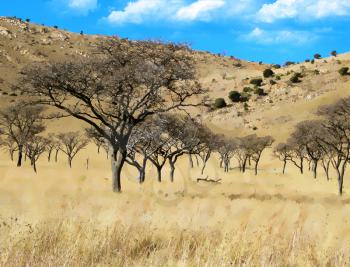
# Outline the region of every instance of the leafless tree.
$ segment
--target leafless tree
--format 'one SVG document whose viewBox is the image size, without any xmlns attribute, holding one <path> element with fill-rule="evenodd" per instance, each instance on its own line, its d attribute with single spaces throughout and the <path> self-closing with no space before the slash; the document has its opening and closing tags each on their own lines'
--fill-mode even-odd
<svg viewBox="0 0 350 267">
<path fill-rule="evenodd" d="M 26 147 L 26 152 L 29 159 L 30 159 L 31 165 L 36 173 L 37 171 L 36 163 L 41 155 L 45 152 L 47 148 L 47 144 L 49 143 L 49 140 L 43 137 L 39 136 L 34 136 L 27 142 Z"/>
<path fill-rule="evenodd" d="M 48 136 L 47 141 L 47 145 L 46 147 L 48 155 L 48 162 L 52 161 L 51 160 L 51 158 L 52 152 L 56 151 L 55 152 L 55 161 L 57 162 L 58 153 L 60 149 L 60 144 L 58 140 L 56 135 L 52 133 L 49 133 Z"/>
<path fill-rule="evenodd" d="M 279 160 L 283 161 L 283 166 L 282 173 L 284 174 L 288 160 L 291 160 L 292 156 L 292 148 L 286 143 L 279 143 L 274 149 L 274 154 Z"/>
<path fill-rule="evenodd" d="M 304 161 L 306 157 L 306 153 L 304 145 L 299 143 L 299 141 L 292 137 L 287 140 L 287 145 L 291 148 L 290 152 L 290 161 L 299 169 L 301 174 L 305 173 L 304 172 Z"/>
<path fill-rule="evenodd" d="M 237 139 L 228 138 L 223 136 L 222 135 L 220 139 L 217 143 L 217 151 L 220 155 L 222 164 L 223 164 L 224 168 L 224 172 L 228 172 L 229 170 L 230 162 L 235 153 L 238 148 L 238 144 L 236 140 Z"/>
<path fill-rule="evenodd" d="M 319 139 L 323 142 L 320 142 L 324 144 L 324 149 L 332 151 L 334 153 L 334 157 L 332 158 L 331 163 L 337 173 L 338 187 L 338 191 L 341 196 L 343 192 L 344 177 L 347 164 L 350 158 L 350 97 L 340 100 L 334 104 L 326 106 L 322 106 L 317 113 L 326 119 L 322 122 L 323 127 L 327 130 L 327 134 Z"/>
<path fill-rule="evenodd" d="M 18 149 L 18 148 L 13 140 L 9 138 L 5 138 L 0 140 L 0 147 L 4 150 L 10 154 L 11 161 L 14 161 L 14 154 Z"/>
<path fill-rule="evenodd" d="M 324 132 L 325 130 L 320 122 L 316 120 L 306 120 L 308 121 L 303 121 L 298 124 L 297 125 L 295 130 L 292 134 L 292 138 L 300 145 L 304 147 L 307 157 L 311 163 L 313 174 L 315 179 L 317 176 L 317 169 L 319 161 L 321 160 L 324 154 L 324 150 L 319 142 L 320 138 L 324 136 Z"/>
<path fill-rule="evenodd" d="M 72 165 L 72 161 L 77 154 L 79 152 L 83 149 L 88 145 L 88 140 L 82 135 L 78 132 L 69 132 L 67 133 L 62 133 L 57 136 L 61 144 L 60 149 L 63 153 L 67 155 L 68 159 L 69 166 L 71 169 Z"/>
<path fill-rule="evenodd" d="M 22 164 L 23 153 L 25 148 L 26 143 L 37 134 L 42 132 L 45 128 L 42 120 L 42 116 L 43 108 L 38 106 L 28 105 L 24 103 L 17 103 L 6 108 L 0 112 L 0 133 L 8 142 L 12 142 L 16 145 L 16 149 L 18 152 L 18 160 L 17 165 L 19 168 Z"/>
<path fill-rule="evenodd" d="M 258 173 L 258 165 L 260 161 L 262 153 L 265 149 L 271 146 L 275 139 L 270 136 L 259 137 L 255 135 L 251 135 L 246 137 L 246 147 L 248 151 L 249 158 L 255 163 L 254 166 L 255 175 L 259 174 Z"/>
<path fill-rule="evenodd" d="M 99 53 L 87 60 L 50 64 L 43 66 L 35 66 L 24 71 L 24 77 L 19 86 L 25 93 L 36 96 L 39 103 L 54 106 L 65 113 L 87 123 L 109 142 L 112 152 L 113 190 L 117 192 L 121 191 L 121 172 L 127 156 L 127 145 L 133 129 L 148 117 L 158 113 L 195 105 L 192 97 L 204 93 L 196 79 L 194 63 L 189 48 L 180 45 L 166 44 L 145 41 L 131 42 L 125 40 L 109 39 L 102 42 L 99 46 Z"/>
<path fill-rule="evenodd" d="M 163 125 L 163 130 L 164 134 L 170 139 L 163 146 L 166 151 L 167 151 L 166 156 L 169 162 L 170 168 L 170 179 L 172 183 L 174 180 L 175 164 L 180 157 L 185 154 L 193 154 L 197 147 L 200 142 L 199 137 L 199 130 L 196 123 L 188 116 L 184 116 L 169 114 L 163 114 L 161 117 L 164 122 Z"/>
</svg>

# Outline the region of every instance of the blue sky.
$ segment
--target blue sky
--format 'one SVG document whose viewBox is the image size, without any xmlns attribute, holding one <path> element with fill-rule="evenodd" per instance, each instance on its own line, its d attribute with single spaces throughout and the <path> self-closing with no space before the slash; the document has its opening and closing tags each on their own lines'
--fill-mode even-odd
<svg viewBox="0 0 350 267">
<path fill-rule="evenodd" d="M 282 63 L 288 60 L 295 61 L 302 61 L 316 53 L 327 56 L 331 50 L 336 50 L 340 53 L 350 51 L 350 0 L 40 0 L 0 0 L 0 16 L 15 16 L 23 18 L 30 18 L 32 22 L 48 25 L 57 25 L 62 28 L 77 32 L 84 31 L 85 33 L 115 35 L 132 39 L 158 39 L 169 41 L 190 43 L 194 49 L 205 50 L 217 53 L 224 53 L 243 59 L 254 61 L 263 61 L 267 63 Z"/>
</svg>

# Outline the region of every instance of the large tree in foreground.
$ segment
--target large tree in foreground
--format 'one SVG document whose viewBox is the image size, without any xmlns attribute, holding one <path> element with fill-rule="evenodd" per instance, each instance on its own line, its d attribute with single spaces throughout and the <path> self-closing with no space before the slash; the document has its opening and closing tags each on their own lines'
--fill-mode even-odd
<svg viewBox="0 0 350 267">
<path fill-rule="evenodd" d="M 195 103 L 191 97 L 203 92 L 195 77 L 195 69 L 192 57 L 188 48 L 180 45 L 164 44 L 153 42 L 132 42 L 114 39 L 102 41 L 96 54 L 92 55 L 89 60 L 48 64 L 44 66 L 35 66 L 23 71 L 24 77 L 19 87 L 27 93 L 36 96 L 39 103 L 54 106 L 64 113 L 83 121 L 91 126 L 110 144 L 112 152 L 113 191 L 121 192 L 121 172 L 127 157 L 127 146 L 133 129 L 151 115 L 175 109 L 180 109 Z"/>
</svg>

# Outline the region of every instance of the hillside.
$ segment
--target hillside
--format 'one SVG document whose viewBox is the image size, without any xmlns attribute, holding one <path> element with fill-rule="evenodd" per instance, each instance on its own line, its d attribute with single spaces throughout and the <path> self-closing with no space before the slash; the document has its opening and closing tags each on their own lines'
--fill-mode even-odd
<svg viewBox="0 0 350 267">
<path fill-rule="evenodd" d="M 251 133 L 255 131 L 259 134 L 273 134 L 278 140 L 286 137 L 296 123 L 310 117 L 319 105 L 332 102 L 341 97 L 348 95 L 348 88 L 350 87 L 349 76 L 340 76 L 338 71 L 341 67 L 350 65 L 350 54 L 345 54 L 330 58 L 315 60 L 314 64 L 311 62 L 292 65 L 275 70 L 272 66 L 239 60 L 233 57 L 215 55 L 205 52 L 195 52 L 193 54 L 197 67 L 198 76 L 203 87 L 208 89 L 209 104 L 219 97 L 224 98 L 229 105 L 225 108 L 214 111 L 207 109 L 202 110 L 201 115 L 205 121 L 219 132 L 242 134 Z M 89 57 L 100 40 L 108 37 L 104 36 L 75 34 L 70 32 L 50 27 L 21 22 L 17 19 L 1 17 L 0 22 L 0 103 L 8 103 L 14 100 L 18 94 L 12 88 L 16 81 L 22 67 L 29 63 L 37 61 L 50 61 Z M 250 91 L 251 96 L 247 104 L 239 103 L 230 104 L 228 93 L 233 90 L 242 92 L 245 87 L 250 87 L 252 91 L 254 87 L 249 83 L 252 78 L 262 78 L 262 71 L 267 68 L 271 68 L 275 73 L 275 77 L 264 79 L 261 87 L 267 95 L 259 96 Z M 293 83 L 289 80 L 296 72 L 301 73 L 302 77 L 298 83 Z"/>
</svg>

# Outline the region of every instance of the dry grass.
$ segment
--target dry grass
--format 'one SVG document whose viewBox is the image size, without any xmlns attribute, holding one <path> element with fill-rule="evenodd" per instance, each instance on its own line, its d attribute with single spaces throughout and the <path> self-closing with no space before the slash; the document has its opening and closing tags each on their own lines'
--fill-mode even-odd
<svg viewBox="0 0 350 267">
<path fill-rule="evenodd" d="M 98 227 L 91 222 L 71 221 L 49 221 L 33 226 L 27 226 L 21 231 L 18 222 L 13 222 L 2 226 L 0 260 L 1 266 L 347 266 L 350 262 L 350 252 L 332 247 L 325 249 L 319 249 L 318 241 L 309 239 L 307 235 L 301 234 L 302 230 L 296 226 L 295 231 L 291 234 L 273 234 L 273 225 L 252 235 L 246 235 L 245 226 L 234 232 L 208 231 L 189 231 L 176 229 L 166 232 L 144 226 L 124 226 L 117 223 L 110 227 L 102 228 Z"/>
</svg>

